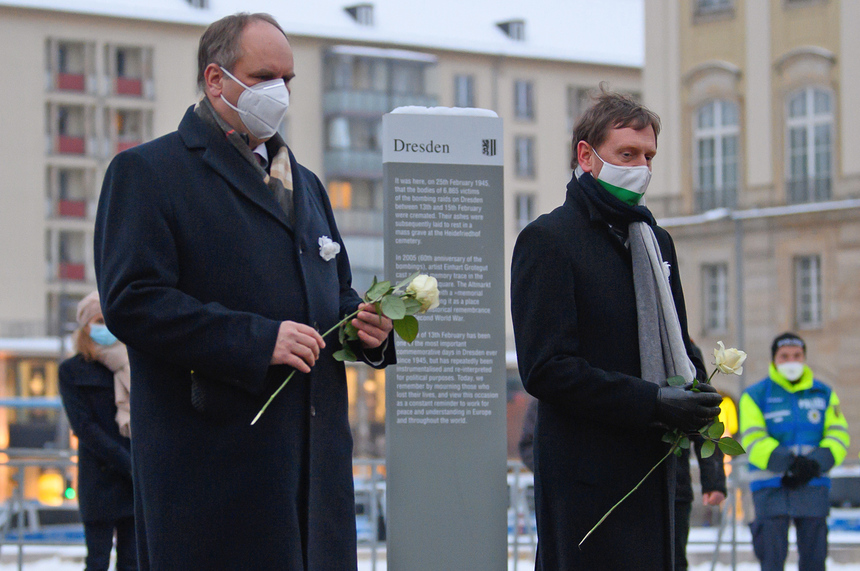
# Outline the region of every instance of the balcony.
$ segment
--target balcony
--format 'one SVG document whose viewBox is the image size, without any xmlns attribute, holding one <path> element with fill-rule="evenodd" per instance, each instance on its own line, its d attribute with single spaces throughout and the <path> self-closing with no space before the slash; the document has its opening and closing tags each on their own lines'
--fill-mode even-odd
<svg viewBox="0 0 860 571">
<path fill-rule="evenodd" d="M 326 150 L 324 158 L 324 167 L 327 178 L 341 177 L 350 178 L 382 179 L 382 152 L 378 150 L 348 150 Z"/>
<path fill-rule="evenodd" d="M 327 91 L 323 97 L 323 111 L 326 116 L 342 114 L 377 117 L 392 110 L 397 107 L 410 105 L 431 107 L 436 105 L 436 97 L 424 95 L 391 95 L 385 92 L 349 90 Z"/>
<path fill-rule="evenodd" d="M 138 139 L 133 139 L 129 140 L 121 140 L 116 143 L 116 154 L 126 150 L 134 147 L 142 143 L 142 140 Z"/>
<path fill-rule="evenodd" d="M 83 200 L 61 200 L 63 199 L 57 201 L 57 215 L 61 217 L 72 218 L 87 218 L 87 202 Z"/>
<path fill-rule="evenodd" d="M 59 90 L 81 92 L 85 92 L 85 78 L 84 74 L 60 73 L 56 73 L 56 88 Z"/>
<path fill-rule="evenodd" d="M 81 281 L 85 281 L 85 264 L 81 263 L 61 262 L 60 261 L 58 271 L 58 276 L 60 280 Z"/>
<path fill-rule="evenodd" d="M 143 82 L 141 78 L 121 77 L 117 77 L 115 83 L 115 93 L 118 95 L 123 95 L 140 97 L 143 93 Z"/>
<path fill-rule="evenodd" d="M 86 146 L 85 137 L 81 136 L 57 135 L 56 140 L 56 152 L 63 154 L 71 154 L 82 155 L 86 154 Z"/>
</svg>

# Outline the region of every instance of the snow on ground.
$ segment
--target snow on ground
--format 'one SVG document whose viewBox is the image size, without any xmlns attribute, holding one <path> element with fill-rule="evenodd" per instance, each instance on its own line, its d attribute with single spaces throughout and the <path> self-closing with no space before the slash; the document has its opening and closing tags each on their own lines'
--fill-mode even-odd
<svg viewBox="0 0 860 571">
<path fill-rule="evenodd" d="M 82 570 L 86 549 L 82 546 L 25 546 L 23 570 L 28 571 L 78 571 Z M 827 560 L 827 571 L 860 571 L 860 532 L 830 532 L 832 557 Z M 713 543 L 707 543 L 715 534 L 716 530 L 703 528 L 693 530 L 691 537 L 692 542 L 689 551 L 691 562 L 690 571 L 711 571 L 710 554 L 713 553 Z M 748 532 L 743 532 L 745 526 L 738 526 L 738 563 L 734 571 L 759 571 L 760 567 L 753 559 L 748 541 Z M 360 548 L 358 571 L 387 571 L 384 548 L 378 551 L 375 569 L 373 565 L 369 548 Z M 0 551 L 0 571 L 14 571 L 18 570 L 17 559 L 17 547 L 12 544 L 5 544 Z M 513 560 L 509 560 L 508 571 L 532 571 L 533 565 L 529 547 L 523 547 L 520 552 L 520 558 L 515 566 Z M 730 562 L 730 545 L 723 543 L 721 550 L 721 562 L 716 565 L 715 571 L 733 571 Z M 792 552 L 784 571 L 797 571 L 796 555 Z M 858 555 L 846 561 L 845 553 Z M 835 555 L 834 550 L 849 550 Z"/>
</svg>

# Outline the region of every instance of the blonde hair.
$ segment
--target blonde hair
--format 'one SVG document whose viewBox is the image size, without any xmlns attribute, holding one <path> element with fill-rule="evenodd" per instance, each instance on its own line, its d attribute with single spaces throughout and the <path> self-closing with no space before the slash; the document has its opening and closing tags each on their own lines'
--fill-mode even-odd
<svg viewBox="0 0 860 571">
<path fill-rule="evenodd" d="M 97 346 L 90 335 L 90 324 L 88 323 L 74 332 L 74 340 L 76 351 L 83 356 L 86 361 L 92 361 L 96 360 L 97 350 Z"/>
</svg>

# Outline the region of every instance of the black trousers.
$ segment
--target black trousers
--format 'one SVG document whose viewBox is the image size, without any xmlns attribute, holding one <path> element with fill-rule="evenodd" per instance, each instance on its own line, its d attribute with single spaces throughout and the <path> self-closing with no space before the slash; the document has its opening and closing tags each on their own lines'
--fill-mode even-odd
<svg viewBox="0 0 860 571">
<path fill-rule="evenodd" d="M 688 568 L 688 561 L 686 555 L 686 550 L 690 528 L 690 519 L 692 508 L 692 501 L 675 500 L 675 526 L 674 530 L 675 556 L 675 571 L 686 571 Z"/>
<path fill-rule="evenodd" d="M 131 516 L 115 521 L 84 522 L 84 529 L 87 552 L 85 571 L 107 571 L 110 566 L 110 559 L 114 536 L 114 530 L 116 530 L 117 560 L 116 571 L 130 571 L 137 570 L 136 544 L 134 526 L 134 518 Z"/>
<path fill-rule="evenodd" d="M 783 571 L 788 552 L 788 532 L 791 519 L 787 515 L 754 520 L 750 526 L 754 551 L 761 564 L 761 571 Z M 828 550 L 826 517 L 810 517 L 808 518 L 793 518 L 796 530 L 799 560 L 798 571 L 825 571 L 825 562 Z"/>
</svg>

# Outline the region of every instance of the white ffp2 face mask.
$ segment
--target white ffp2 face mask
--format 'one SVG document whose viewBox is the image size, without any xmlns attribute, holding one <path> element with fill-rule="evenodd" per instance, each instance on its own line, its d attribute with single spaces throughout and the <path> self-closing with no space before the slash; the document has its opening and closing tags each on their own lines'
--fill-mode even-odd
<svg viewBox="0 0 860 571">
<path fill-rule="evenodd" d="M 792 382 L 795 382 L 799 380 L 803 374 L 804 370 L 804 364 L 799 362 L 785 362 L 775 366 L 777 371 L 788 380 Z"/>
<path fill-rule="evenodd" d="M 647 165 L 629 166 L 620 166 L 609 163 L 597 154 L 593 146 L 591 151 L 604 163 L 596 178 L 610 193 L 627 204 L 633 206 L 639 203 L 647 189 L 651 178 L 651 170 Z"/>
<path fill-rule="evenodd" d="M 247 86 L 226 69 L 222 67 L 222 71 L 237 83 L 244 88 L 235 106 L 228 101 L 222 93 L 221 98 L 227 105 L 238 113 L 242 122 L 248 130 L 251 135 L 260 140 L 266 140 L 272 137 L 277 131 L 285 115 L 289 105 L 289 92 L 283 79 L 275 79 L 258 83 L 252 86 Z"/>
</svg>

